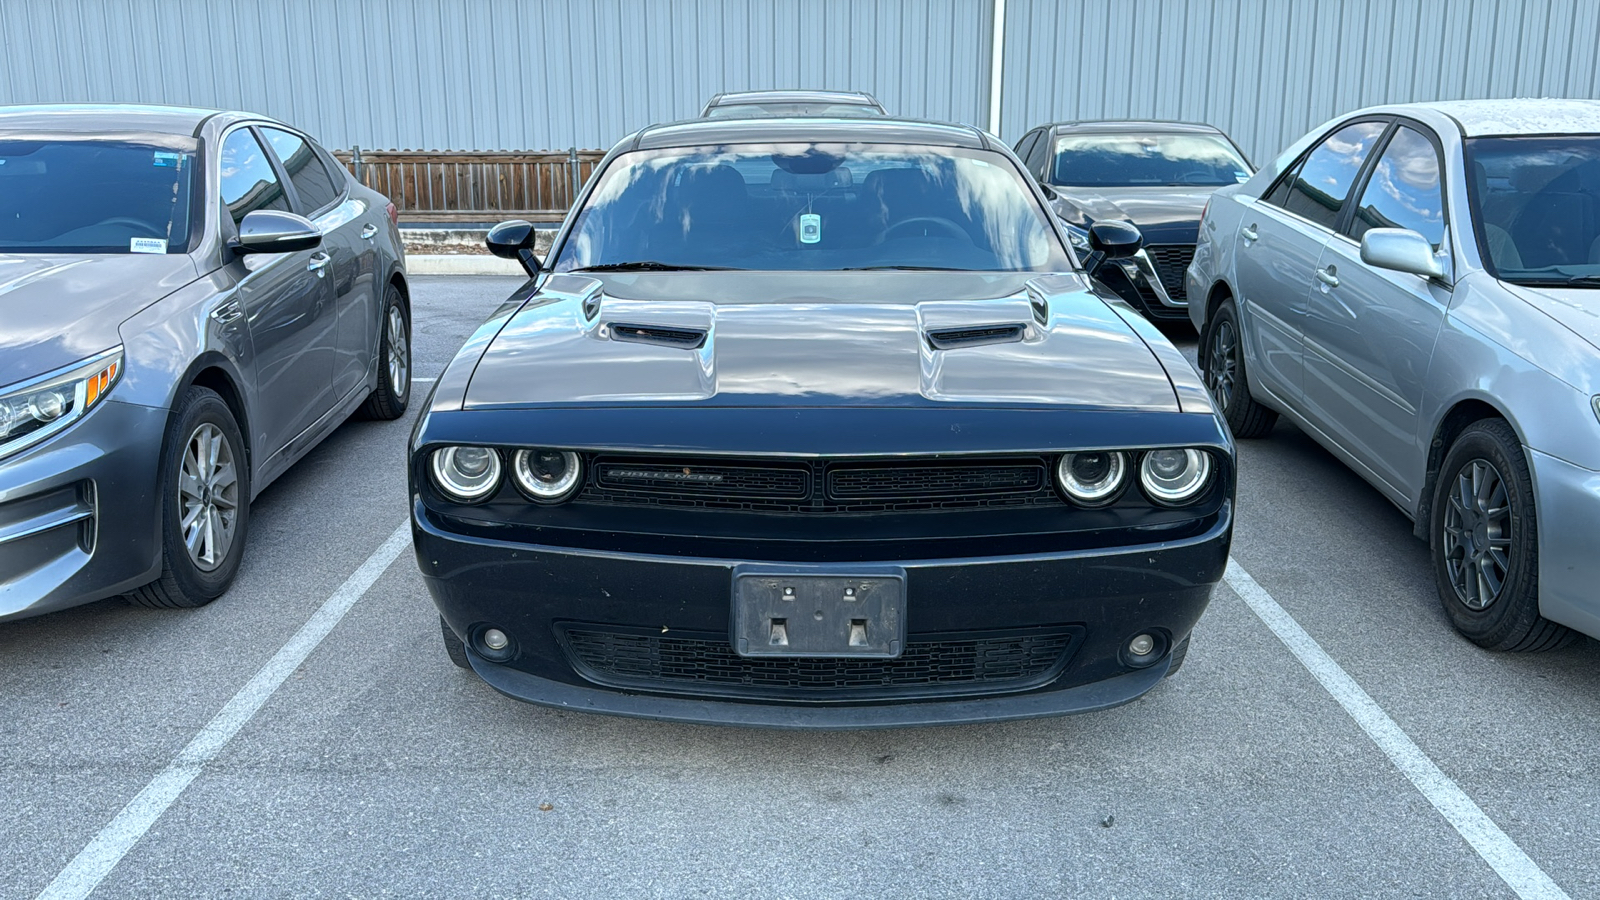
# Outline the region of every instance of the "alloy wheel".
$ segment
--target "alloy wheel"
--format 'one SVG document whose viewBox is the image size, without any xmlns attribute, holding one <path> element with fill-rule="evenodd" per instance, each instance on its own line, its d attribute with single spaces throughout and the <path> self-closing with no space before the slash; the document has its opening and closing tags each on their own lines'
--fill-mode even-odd
<svg viewBox="0 0 1600 900">
<path fill-rule="evenodd" d="M 1445 511 L 1442 536 L 1445 566 L 1449 582 L 1458 601 L 1471 610 L 1480 611 L 1489 607 L 1498 599 L 1505 585 L 1512 556 L 1512 509 L 1506 483 L 1500 472 L 1487 460 L 1473 459 L 1457 472 Z"/>
<path fill-rule="evenodd" d="M 224 562 L 235 538 L 239 512 L 239 480 L 232 447 L 220 429 L 208 422 L 202 422 L 185 443 L 178 482 L 182 514 L 179 525 L 189 558 L 202 571 L 214 571 Z"/>
<path fill-rule="evenodd" d="M 387 344 L 389 350 L 387 364 L 391 390 L 396 397 L 403 397 L 408 386 L 410 365 L 405 319 L 399 307 L 392 304 L 388 309 L 387 322 Z"/>
<path fill-rule="evenodd" d="M 1206 381 L 1214 400 L 1223 411 L 1229 410 L 1233 396 L 1238 370 L 1237 351 L 1238 345 L 1237 336 L 1231 321 L 1225 319 L 1216 323 L 1213 331 L 1206 369 Z"/>
</svg>

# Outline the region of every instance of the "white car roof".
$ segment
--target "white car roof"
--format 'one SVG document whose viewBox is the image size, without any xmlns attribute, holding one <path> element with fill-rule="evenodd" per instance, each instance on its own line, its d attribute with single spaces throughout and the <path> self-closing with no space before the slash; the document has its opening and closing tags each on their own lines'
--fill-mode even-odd
<svg viewBox="0 0 1600 900">
<path fill-rule="evenodd" d="M 1430 109 L 1447 115 L 1458 121 L 1466 136 L 1600 133 L 1600 101 L 1571 99 L 1525 99 L 1458 100 L 1411 104 L 1391 109 L 1419 108 Z"/>
</svg>

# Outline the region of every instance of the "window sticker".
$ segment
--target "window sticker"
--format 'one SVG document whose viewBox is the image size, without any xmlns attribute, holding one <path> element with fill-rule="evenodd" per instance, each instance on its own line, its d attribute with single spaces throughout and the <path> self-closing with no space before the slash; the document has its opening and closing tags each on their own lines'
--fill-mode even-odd
<svg viewBox="0 0 1600 900">
<path fill-rule="evenodd" d="M 166 254 L 168 243 L 165 239 L 147 238 L 131 238 L 129 248 L 131 253 Z"/>
<path fill-rule="evenodd" d="M 181 155 L 174 152 L 154 151 L 153 165 L 157 167 L 173 167 L 178 165 Z"/>
<path fill-rule="evenodd" d="M 799 240 L 805 244 L 815 244 L 820 242 L 822 229 L 821 216 L 817 214 L 802 214 L 799 218 Z"/>
</svg>

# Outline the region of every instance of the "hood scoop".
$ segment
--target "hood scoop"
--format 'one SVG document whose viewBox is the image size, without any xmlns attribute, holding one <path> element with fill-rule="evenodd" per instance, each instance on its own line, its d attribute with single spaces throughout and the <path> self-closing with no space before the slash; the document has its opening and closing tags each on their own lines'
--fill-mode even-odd
<svg viewBox="0 0 1600 900">
<path fill-rule="evenodd" d="M 943 350 L 992 344 L 1021 342 L 1025 337 L 1026 326 L 1018 323 L 963 326 L 929 329 L 924 334 L 930 346 L 938 350 Z"/>
<path fill-rule="evenodd" d="M 687 349 L 699 349 L 705 344 L 709 330 L 700 328 L 618 323 L 610 323 L 607 329 L 611 340 L 622 342 L 652 344 Z"/>
</svg>

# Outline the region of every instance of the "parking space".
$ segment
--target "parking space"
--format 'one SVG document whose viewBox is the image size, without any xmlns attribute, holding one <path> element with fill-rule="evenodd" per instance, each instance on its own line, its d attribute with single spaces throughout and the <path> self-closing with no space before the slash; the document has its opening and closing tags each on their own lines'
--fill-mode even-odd
<svg viewBox="0 0 1600 900">
<path fill-rule="evenodd" d="M 1486 654 L 1454 635 L 1440 611 L 1424 548 L 1401 513 L 1290 424 L 1240 448 L 1239 515 L 1232 557 L 1504 835 L 1483 845 L 1526 853 L 1493 869 L 1230 586 L 1219 586 L 1182 672 L 1137 702 L 1109 712 L 998 725 L 856 733 L 792 733 L 663 724 L 534 707 L 508 700 L 446 661 L 434 612 L 407 546 L 186 786 L 136 831 L 106 837 L 104 830 L 394 534 L 407 517 L 404 448 L 418 403 L 405 420 L 348 423 L 253 504 L 249 552 L 231 593 L 204 610 L 158 613 L 110 601 L 0 627 L 1 834 L 0 897 L 35 897 L 88 846 L 109 847 L 104 881 L 62 880 L 63 896 L 397 896 L 1197 896 L 1513 896 L 1508 871 L 1524 895 L 1600 896 L 1600 733 L 1600 642 L 1529 657 Z M 414 288 L 416 373 L 433 376 L 518 279 L 417 278 Z"/>
</svg>

